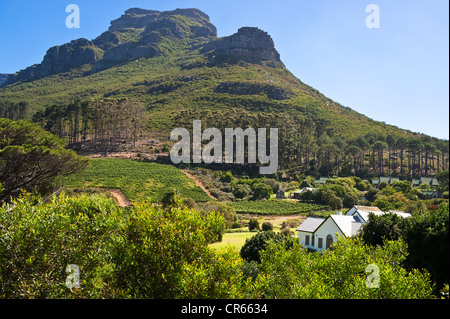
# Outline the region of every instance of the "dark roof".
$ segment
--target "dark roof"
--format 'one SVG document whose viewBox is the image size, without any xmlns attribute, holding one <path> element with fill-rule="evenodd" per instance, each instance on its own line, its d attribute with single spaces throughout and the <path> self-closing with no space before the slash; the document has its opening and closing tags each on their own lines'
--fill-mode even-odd
<svg viewBox="0 0 450 319">
<path fill-rule="evenodd" d="M 311 233 L 315 231 L 325 220 L 325 218 L 308 217 L 296 230 L 297 231 L 309 232 Z"/>
</svg>

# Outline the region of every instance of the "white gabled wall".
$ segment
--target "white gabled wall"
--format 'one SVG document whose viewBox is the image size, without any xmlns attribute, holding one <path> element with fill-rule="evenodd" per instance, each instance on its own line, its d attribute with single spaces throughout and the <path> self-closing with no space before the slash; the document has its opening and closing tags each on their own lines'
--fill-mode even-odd
<svg viewBox="0 0 450 319">
<path fill-rule="evenodd" d="M 333 239 L 333 243 L 337 241 L 337 232 L 340 236 L 344 236 L 344 235 L 337 226 L 331 218 L 327 218 L 325 222 L 316 230 L 314 234 L 315 238 L 314 245 L 313 249 L 321 251 L 322 250 L 326 250 L 326 239 L 328 235 L 331 235 Z M 319 240 L 319 238 L 322 238 L 322 248 L 318 248 Z"/>
<path fill-rule="evenodd" d="M 298 235 L 299 240 L 301 245 L 307 248 L 314 248 L 311 246 L 313 233 L 307 232 L 298 231 L 297 233 Z M 306 236 L 309 236 L 309 245 L 306 244 Z"/>
</svg>

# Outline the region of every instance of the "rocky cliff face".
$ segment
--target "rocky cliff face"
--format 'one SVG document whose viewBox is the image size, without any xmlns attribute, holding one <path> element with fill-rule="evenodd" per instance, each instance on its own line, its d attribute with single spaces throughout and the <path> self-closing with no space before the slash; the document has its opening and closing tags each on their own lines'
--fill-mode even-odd
<svg viewBox="0 0 450 319">
<path fill-rule="evenodd" d="M 5 83 L 9 75 L 10 74 L 4 74 L 0 73 L 0 87 Z"/>
<path fill-rule="evenodd" d="M 281 63 L 280 56 L 276 50 L 272 38 L 265 32 L 257 28 L 251 27 L 244 27 L 239 29 L 237 33 L 227 37 L 213 41 L 204 46 L 203 51 L 208 54 L 211 62 L 215 63 L 242 61 L 253 63 L 264 63 L 266 62 L 275 67 Z"/>
<path fill-rule="evenodd" d="M 63 45 L 50 48 L 47 52 L 41 64 L 36 64 L 27 68 L 24 70 L 14 74 L 9 75 L 8 79 L 5 81 L 5 85 L 21 81 L 28 81 L 44 77 L 49 75 L 67 71 L 73 68 L 86 64 L 94 64 L 102 58 L 103 51 L 98 48 L 90 41 L 86 39 L 79 39 Z"/>
<path fill-rule="evenodd" d="M 251 63 L 262 63 L 274 67 L 282 65 L 279 54 L 275 49 L 273 41 L 267 33 L 257 28 L 242 27 L 235 35 L 218 39 L 216 27 L 211 23 L 208 16 L 198 9 L 179 9 L 164 12 L 135 8 L 127 10 L 120 18 L 113 20 L 108 30 L 92 41 L 85 39 L 79 39 L 63 45 L 50 48 L 47 52 L 41 64 L 37 64 L 9 76 L 3 85 L 33 80 L 71 70 L 86 64 L 94 65 L 94 70 L 101 70 L 126 61 L 142 58 L 147 58 L 170 54 L 170 49 L 182 45 L 192 45 L 192 49 L 201 47 L 201 52 L 208 56 L 210 63 L 214 64 L 244 61 Z"/>
</svg>

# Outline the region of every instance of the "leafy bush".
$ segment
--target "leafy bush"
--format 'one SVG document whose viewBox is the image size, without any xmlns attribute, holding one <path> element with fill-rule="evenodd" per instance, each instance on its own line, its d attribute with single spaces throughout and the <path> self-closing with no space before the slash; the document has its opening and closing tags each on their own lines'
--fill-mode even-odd
<svg viewBox="0 0 450 319">
<path fill-rule="evenodd" d="M 0 283 L 0 296 L 4 298 L 60 298 L 82 296 L 89 298 L 119 297 L 123 294 L 120 290 L 114 291 L 109 279 L 113 279 L 112 270 L 106 252 L 114 242 L 114 238 L 125 221 L 125 216 L 112 201 L 101 197 L 82 197 L 75 199 L 62 195 L 47 204 L 42 204 L 37 197 L 23 197 L 14 201 L 10 206 L 4 206 L 0 208 Z M 65 284 L 67 275 L 65 271 L 68 264 L 76 264 L 81 271 L 80 285 L 84 289 L 71 291 Z"/>
<path fill-rule="evenodd" d="M 260 228 L 258 220 L 255 218 L 251 218 L 249 221 L 248 228 L 250 232 L 254 230 L 260 230 Z"/>
<path fill-rule="evenodd" d="M 52 190 L 57 177 L 74 173 L 85 168 L 88 164 L 88 160 L 77 155 L 74 151 L 66 149 L 64 141 L 42 129 L 39 125 L 24 121 L 16 121 L 0 118 L 0 181 L 3 186 L 3 190 L 0 194 L 0 202 L 7 201 L 12 197 L 18 197 L 22 190 L 31 191 L 37 191 L 43 195 L 48 195 Z"/>
<path fill-rule="evenodd" d="M 283 235 L 276 233 L 272 231 L 263 231 L 259 232 L 252 237 L 246 240 L 245 244 L 241 247 L 240 254 L 243 259 L 247 261 L 255 261 L 259 263 L 261 261 L 260 256 L 260 252 L 265 249 L 266 245 L 271 241 L 280 242 L 284 242 L 285 238 Z"/>
<path fill-rule="evenodd" d="M 247 185 L 246 185 L 238 184 L 233 191 L 233 195 L 238 199 L 242 199 L 248 196 L 250 196 L 249 195 L 251 191 L 250 187 Z"/>
<path fill-rule="evenodd" d="M 272 231 L 273 229 L 273 225 L 269 222 L 264 222 L 261 227 L 262 231 Z"/>
<path fill-rule="evenodd" d="M 384 239 L 395 240 L 404 240 L 407 244 L 408 255 L 405 260 L 405 266 L 410 269 L 416 268 L 419 269 L 426 268 L 430 273 L 432 278 L 437 284 L 438 289 L 445 283 L 449 281 L 449 269 L 450 259 L 448 254 L 449 244 L 449 209 L 447 203 L 442 203 L 438 210 L 428 211 L 420 204 L 411 208 L 414 216 L 407 218 L 402 218 L 395 214 L 387 214 L 380 216 L 370 216 L 368 223 L 364 225 L 362 233 L 362 238 L 367 244 L 374 245 L 382 245 Z"/>
<path fill-rule="evenodd" d="M 271 179 L 264 179 L 260 182 L 267 185 L 271 187 L 273 193 L 277 193 L 280 189 L 280 185 L 275 179 L 269 178 Z"/>
<path fill-rule="evenodd" d="M 333 249 L 326 250 L 321 253 L 311 253 L 295 241 L 290 249 L 281 243 L 269 243 L 260 251 L 261 263 L 258 267 L 260 272 L 255 283 L 264 294 L 264 298 L 307 299 L 327 299 L 331 298 L 346 299 L 367 299 L 378 298 L 385 299 L 430 298 L 432 294 L 432 286 L 429 275 L 426 271 L 422 272 L 416 270 L 408 271 L 400 266 L 407 256 L 405 243 L 401 241 L 395 241 L 385 242 L 385 246 L 374 248 L 363 244 L 362 240 L 357 238 L 341 238 L 333 245 Z M 366 284 L 370 274 L 367 270 L 368 265 L 376 266 L 379 272 L 378 288 L 369 288 Z"/>
<path fill-rule="evenodd" d="M 269 199 L 270 197 L 273 193 L 272 187 L 263 183 L 257 183 L 252 186 L 253 194 L 254 199 L 262 199 L 264 198 Z"/>
<path fill-rule="evenodd" d="M 233 269 L 240 286 L 240 264 L 236 264 L 238 256 L 224 258 L 220 253 L 213 256 L 207 244 L 221 240 L 224 227 L 223 217 L 217 213 L 203 214 L 176 203 L 166 210 L 146 202 L 127 210 L 119 209 L 112 200 L 97 196 L 72 198 L 61 195 L 47 204 L 42 203 L 39 198 L 25 197 L 14 201 L 11 206 L 0 207 L 0 296 L 4 298 L 171 298 L 189 296 L 184 278 L 190 277 L 185 271 L 195 269 L 198 276 L 204 271 L 219 274 L 218 269 Z M 67 276 L 66 266 L 70 264 L 78 265 L 80 272 L 80 288 L 69 289 L 65 284 Z M 214 292 L 223 297 L 232 296 L 232 289 L 224 289 L 219 283 Z M 216 276 L 211 286 L 222 280 L 228 282 L 235 278 L 228 272 L 220 279 Z M 190 286 L 204 284 L 203 278 L 200 283 L 189 282 Z M 216 257 L 222 264 L 211 263 Z M 198 263 L 207 265 L 208 269 L 199 267 Z M 219 294 L 219 285 L 222 289 Z"/>
</svg>

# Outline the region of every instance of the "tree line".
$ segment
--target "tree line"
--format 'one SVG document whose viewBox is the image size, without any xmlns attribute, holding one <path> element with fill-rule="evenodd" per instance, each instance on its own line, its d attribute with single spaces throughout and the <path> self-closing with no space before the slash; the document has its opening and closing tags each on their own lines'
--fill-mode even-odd
<svg viewBox="0 0 450 319">
<path fill-rule="evenodd" d="M 0 101 L 0 118 L 6 118 L 8 119 L 17 121 L 18 120 L 25 119 L 29 111 L 29 104 L 26 102 L 20 102 Z"/>
<path fill-rule="evenodd" d="M 216 111 L 205 109 L 201 110 L 184 110 L 175 118 L 175 122 L 188 127 L 192 126 L 192 118 L 201 118 L 203 127 L 215 127 L 223 130 L 228 127 L 279 128 L 279 169 L 312 176 L 357 176 L 363 178 L 386 175 L 404 178 L 412 178 L 416 176 L 425 176 L 449 169 L 449 141 L 415 133 L 399 133 L 369 132 L 362 136 L 346 137 L 332 129 L 326 120 L 316 120 L 286 113 L 253 113 L 242 110 Z"/>
<path fill-rule="evenodd" d="M 145 112 L 143 104 L 134 100 L 124 99 L 119 100 L 111 99 L 106 99 L 102 100 L 76 101 L 66 105 L 54 105 L 50 106 L 45 109 L 34 114 L 33 118 L 33 122 L 39 123 L 43 128 L 59 137 L 67 142 L 69 148 L 86 151 L 97 151 L 106 152 L 118 150 L 120 145 L 135 146 L 143 125 L 145 118 Z"/>
<path fill-rule="evenodd" d="M 202 119 L 202 128 L 215 127 L 222 131 L 226 128 L 279 128 L 278 148 L 279 152 L 279 169 L 294 174 L 314 176 L 357 176 L 363 178 L 386 175 L 401 177 L 402 179 L 433 175 L 449 168 L 449 141 L 415 133 L 391 133 L 372 131 L 361 136 L 349 137 L 337 132 L 327 120 L 308 118 L 295 114 L 268 112 L 253 112 L 242 109 L 216 110 L 209 108 L 192 108 L 177 113 L 172 120 L 176 127 L 191 128 L 193 119 Z M 63 105 L 52 105 L 34 114 L 33 121 L 38 123 L 45 129 L 65 140 L 69 147 L 76 150 L 102 152 L 117 151 L 122 146 L 134 147 L 143 130 L 146 119 L 145 105 L 137 101 L 128 99 L 102 99 L 99 100 L 76 101 Z M 0 116 L 15 120 L 24 118 L 29 112 L 27 102 L 14 103 L 2 101 L 0 105 Z"/>
</svg>

